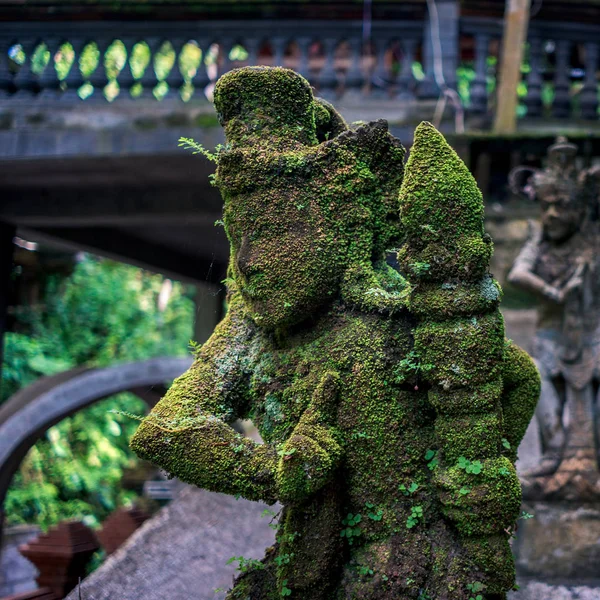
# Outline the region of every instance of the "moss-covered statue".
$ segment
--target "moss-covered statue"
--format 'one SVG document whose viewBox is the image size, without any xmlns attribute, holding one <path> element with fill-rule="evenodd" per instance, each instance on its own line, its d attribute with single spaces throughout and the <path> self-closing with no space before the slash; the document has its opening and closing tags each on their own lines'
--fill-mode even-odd
<svg viewBox="0 0 600 600">
<path fill-rule="evenodd" d="M 287 596 L 304 600 L 373 599 L 467 600 L 481 593 L 487 600 L 501 599 L 514 584 L 514 569 L 508 541 L 520 508 L 521 492 L 514 466 L 517 448 L 532 415 L 539 392 L 539 377 L 528 355 L 504 339 L 503 320 L 497 308 L 501 290 L 487 271 L 493 244 L 483 231 L 483 203 L 472 176 L 441 135 L 430 124 L 419 125 L 404 177 L 404 150 L 382 120 L 350 129 L 330 105 L 313 97 L 309 84 L 291 70 L 257 67 L 234 70 L 218 80 L 214 102 L 228 142 L 218 157 L 217 182 L 224 199 L 224 223 L 231 245 L 228 314 L 185 372 L 143 422 L 131 443 L 136 452 L 183 480 L 211 490 L 284 505 L 275 542 L 262 562 L 238 578 L 227 599 L 273 600 Z M 266 443 L 261 445 L 236 433 L 229 425 L 237 418 L 252 418 Z M 401 274 L 385 264 L 385 250 L 397 246 Z"/>
</svg>

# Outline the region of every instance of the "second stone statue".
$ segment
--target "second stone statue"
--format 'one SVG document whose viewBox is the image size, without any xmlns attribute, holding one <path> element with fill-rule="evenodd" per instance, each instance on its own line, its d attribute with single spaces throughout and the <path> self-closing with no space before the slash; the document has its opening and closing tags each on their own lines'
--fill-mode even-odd
<svg viewBox="0 0 600 600">
<path fill-rule="evenodd" d="M 215 86 L 215 105 L 228 142 L 218 156 L 216 179 L 224 200 L 224 225 L 231 244 L 227 316 L 199 352 L 191 369 L 179 378 L 142 424 L 131 443 L 135 451 L 185 481 L 208 489 L 284 505 L 275 541 L 262 561 L 251 563 L 226 596 L 229 600 L 273 600 L 288 596 L 304 600 L 380 599 L 467 600 L 482 593 L 487 600 L 501 600 L 514 585 L 514 566 L 508 542 L 520 510 L 521 492 L 514 466 L 516 450 L 534 410 L 539 392 L 538 374 L 529 356 L 506 340 L 498 307 L 500 288 L 487 271 L 493 245 L 483 230 L 483 202 L 472 176 L 438 131 L 426 122 L 417 128 L 410 158 L 404 166 L 404 150 L 382 120 L 350 129 L 330 104 L 314 98 L 309 84 L 292 70 L 251 66 L 225 74 Z M 230 425 L 236 418 L 251 418 L 265 441 L 260 445 L 236 433 Z M 396 250 L 399 270 L 388 266 L 385 253 Z"/>
</svg>

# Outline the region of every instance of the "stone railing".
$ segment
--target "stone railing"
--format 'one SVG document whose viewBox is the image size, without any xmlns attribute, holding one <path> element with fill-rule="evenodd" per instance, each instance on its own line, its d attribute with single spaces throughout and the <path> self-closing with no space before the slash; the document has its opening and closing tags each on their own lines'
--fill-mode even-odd
<svg viewBox="0 0 600 600">
<path fill-rule="evenodd" d="M 204 102 L 211 97 L 212 85 L 221 74 L 237 66 L 261 64 L 287 66 L 305 75 L 321 96 L 339 98 L 351 94 L 367 99 L 407 101 L 437 98 L 440 91 L 434 80 L 434 58 L 430 34 L 431 27 L 428 21 L 375 21 L 367 32 L 360 21 L 294 21 L 264 20 L 254 21 L 0 23 L 0 103 L 35 100 L 42 102 L 97 102 L 133 100 Z M 519 116 L 598 119 L 597 74 L 600 25 L 531 20 L 520 94 Z M 500 52 L 503 23 L 501 19 L 462 17 L 453 11 L 441 15 L 439 37 L 445 81 L 451 87 L 457 87 L 463 102 L 471 114 L 489 115 L 493 110 L 497 60 Z"/>
<path fill-rule="evenodd" d="M 91 22 L 0 24 L 0 96 L 15 100 L 20 97 L 67 101 L 127 100 L 149 98 L 163 99 L 203 100 L 218 76 L 237 66 L 265 64 L 291 67 L 306 76 L 322 95 L 341 95 L 352 90 L 391 97 L 431 94 L 432 72 L 415 73 L 414 64 L 420 59 L 424 27 L 421 21 L 394 21 L 373 23 L 370 35 L 374 42 L 363 43 L 362 22 L 286 21 L 218 21 L 182 23 Z"/>
<path fill-rule="evenodd" d="M 598 119 L 598 81 L 597 77 L 600 25 L 594 24 L 544 22 L 533 19 L 530 23 L 523 80 L 519 90 L 520 102 L 520 116 L 539 117 Z M 496 69 L 495 64 L 500 50 L 503 24 L 502 20 L 482 18 L 462 18 L 460 22 L 460 37 L 469 39 L 473 54 L 474 77 L 469 84 L 470 110 L 476 113 L 485 113 L 489 110 L 490 91 L 495 87 Z"/>
</svg>

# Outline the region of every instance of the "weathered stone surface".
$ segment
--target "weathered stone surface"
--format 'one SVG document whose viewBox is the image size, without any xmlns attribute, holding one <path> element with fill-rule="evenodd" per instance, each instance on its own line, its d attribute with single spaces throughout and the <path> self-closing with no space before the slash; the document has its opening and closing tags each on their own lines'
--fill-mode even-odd
<svg viewBox="0 0 600 600">
<path fill-rule="evenodd" d="M 544 581 L 553 578 L 575 581 L 586 578 L 600 578 L 600 508 L 599 504 L 575 506 L 564 504 L 534 503 L 524 505 L 527 511 L 534 514 L 534 518 L 520 521 L 516 539 L 513 547 L 518 571 L 523 574 L 537 577 Z"/>
<path fill-rule="evenodd" d="M 427 595 L 438 600 L 468 600 L 474 581 L 494 600 L 501 600 L 514 583 L 514 567 L 507 539 L 519 513 L 521 490 L 513 463 L 539 394 L 539 378 L 528 355 L 504 339 L 504 324 L 498 309 L 500 290 L 487 271 L 493 244 L 483 229 L 483 198 L 467 168 L 435 128 L 426 122 L 418 126 L 404 178 L 404 151 L 383 120 L 350 128 L 330 104 L 314 98 L 306 80 L 289 70 L 262 68 L 235 69 L 222 77 L 215 88 L 215 104 L 229 143 L 216 153 L 216 180 L 224 199 L 223 223 L 231 244 L 228 314 L 196 356 L 191 369 L 177 380 L 139 428 L 131 443 L 133 450 L 183 480 L 209 490 L 285 504 L 276 543 L 261 562 L 249 565 L 227 597 L 233 599 L 269 600 L 290 595 L 307 600 L 329 600 L 334 597 L 379 600 Z M 252 418 L 266 443 L 256 446 L 235 433 L 229 425 L 235 418 Z M 385 249 L 398 247 L 398 272 L 385 262 Z"/>
<path fill-rule="evenodd" d="M 35 579 L 37 572 L 34 566 L 17 551 L 19 546 L 35 538 L 40 532 L 39 526 L 29 525 L 20 525 L 6 528 L 3 533 L 0 560 L 0 597 L 23 592 L 36 588 Z"/>
<path fill-rule="evenodd" d="M 523 585 L 519 591 L 509 594 L 509 600 L 600 600 L 600 587 L 579 585 L 575 586 L 551 585 L 540 582 L 530 582 Z"/>
<path fill-rule="evenodd" d="M 547 166 L 542 170 L 519 166 L 511 172 L 510 179 L 513 190 L 539 202 L 541 226 L 532 223 L 528 240 L 518 256 L 508 277 L 510 282 L 539 297 L 537 329 L 533 341 L 532 353 L 542 377 L 541 397 L 536 412 L 544 452 L 538 465 L 527 473 L 522 491 L 527 500 L 593 501 L 600 497 L 600 483 L 597 404 L 600 321 L 600 289 L 598 252 L 599 242 L 598 198 L 600 187 L 600 170 L 596 167 L 579 170 L 576 161 L 577 147 L 562 137 L 548 149 Z"/>
<path fill-rule="evenodd" d="M 81 596 L 86 600 L 205 600 L 221 600 L 225 593 L 214 593 L 215 588 L 228 588 L 235 573 L 235 565 L 225 565 L 229 558 L 236 556 L 259 559 L 263 556 L 266 547 L 274 542 L 275 532 L 269 527 L 270 517 L 260 518 L 266 505 L 209 492 L 186 486 L 182 486 L 175 499 L 133 534 L 126 543 L 107 559 L 105 563 L 81 584 Z M 66 599 L 78 600 L 77 588 Z"/>
</svg>

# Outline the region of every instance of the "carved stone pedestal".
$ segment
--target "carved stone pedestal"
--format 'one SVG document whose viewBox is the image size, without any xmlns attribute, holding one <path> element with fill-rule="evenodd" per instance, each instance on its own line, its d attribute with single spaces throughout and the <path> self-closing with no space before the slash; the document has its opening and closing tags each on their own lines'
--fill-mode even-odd
<svg viewBox="0 0 600 600">
<path fill-rule="evenodd" d="M 39 586 L 50 588 L 58 597 L 63 598 L 77 585 L 79 578 L 85 577 L 85 568 L 95 551 L 99 549 L 99 545 L 95 535 L 92 530 L 80 522 L 64 522 L 52 528 L 45 534 L 19 548 L 20 553 L 33 563 L 40 573 L 36 579 Z"/>
<path fill-rule="evenodd" d="M 120 508 L 111 514 L 104 522 L 102 528 L 97 535 L 98 538 L 107 555 L 111 554 L 121 546 L 150 516 L 135 508 L 128 509 Z"/>
<path fill-rule="evenodd" d="M 525 576 L 535 577 L 544 582 L 556 581 L 582 583 L 595 580 L 600 584 L 600 503 L 569 503 L 531 502 L 523 506 L 527 512 L 534 514 L 534 518 L 519 522 L 517 537 L 513 545 L 518 573 Z"/>
</svg>

